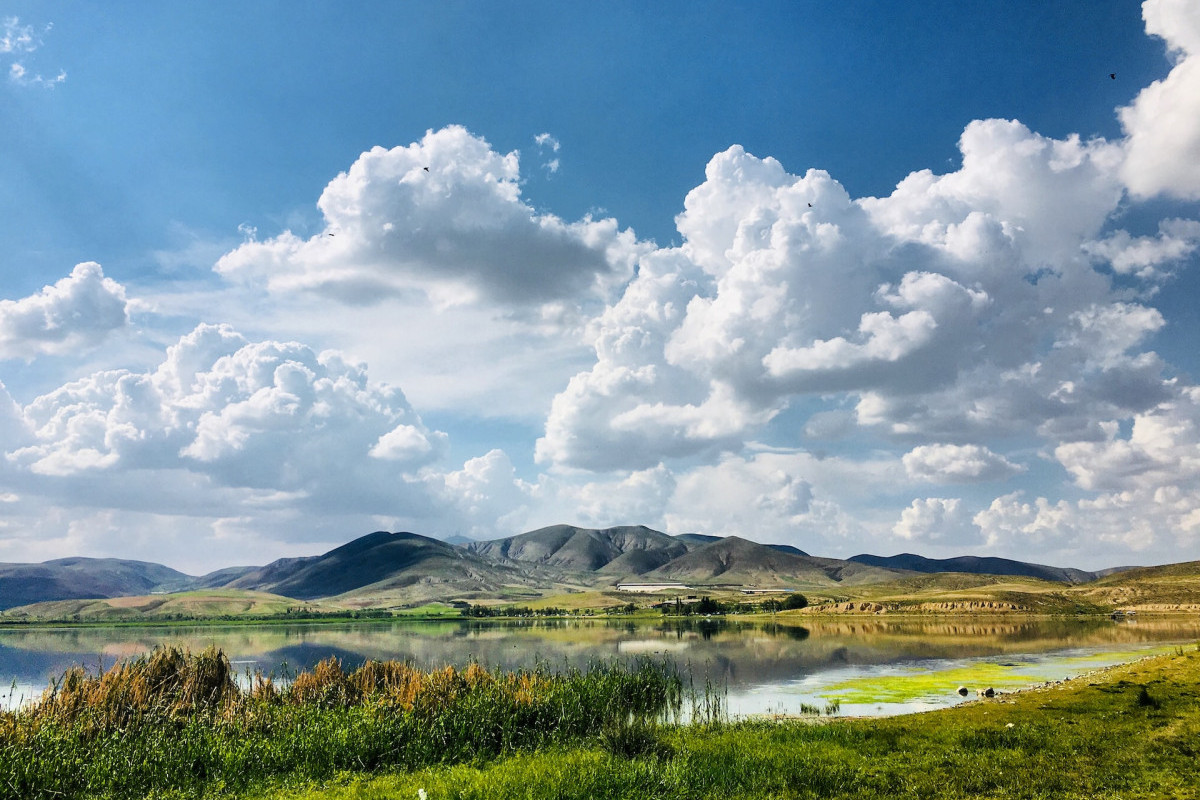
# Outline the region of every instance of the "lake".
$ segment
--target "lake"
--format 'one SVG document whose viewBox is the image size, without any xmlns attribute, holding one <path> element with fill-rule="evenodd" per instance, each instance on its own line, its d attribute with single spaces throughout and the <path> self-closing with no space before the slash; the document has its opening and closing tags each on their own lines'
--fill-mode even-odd
<svg viewBox="0 0 1200 800">
<path fill-rule="evenodd" d="M 213 626 L 37 628 L 0 629 L 0 705 L 10 708 L 37 696 L 70 666 L 81 665 L 92 671 L 170 643 L 198 651 L 214 644 L 223 650 L 241 674 L 258 670 L 283 676 L 334 655 L 349 669 L 369 659 L 405 659 L 421 667 L 462 666 L 474 660 L 488 667 L 512 670 L 543 664 L 551 668 L 584 667 L 596 661 L 644 656 L 672 659 L 684 675 L 685 687 L 719 697 L 731 716 L 801 713 L 801 706 L 838 706 L 841 715 L 882 715 L 934 709 L 964 701 L 955 690 L 960 686 L 1008 691 L 1181 647 L 1195 647 L 1200 638 L 1200 618 L 1149 617 L 1119 622 L 1106 619 L 933 618 L 927 619 L 846 618 L 794 619 L 778 623 L 716 618 L 651 621 L 615 619 L 480 621 L 401 621 Z"/>
</svg>

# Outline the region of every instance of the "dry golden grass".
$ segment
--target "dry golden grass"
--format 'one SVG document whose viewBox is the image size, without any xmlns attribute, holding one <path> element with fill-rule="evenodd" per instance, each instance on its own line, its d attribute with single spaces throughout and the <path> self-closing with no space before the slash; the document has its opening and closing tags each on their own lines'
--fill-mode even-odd
<svg viewBox="0 0 1200 800">
<path fill-rule="evenodd" d="M 105 730 L 120 729 L 136 718 L 152 713 L 175 717 L 190 715 L 202 709 L 213 709 L 232 703 L 239 695 L 229 661 L 218 649 L 211 648 L 196 656 L 175 648 L 159 648 L 149 655 L 120 662 L 101 675 L 90 675 L 81 667 L 74 667 L 66 672 L 60 681 L 46 690 L 35 712 L 39 722 L 65 724 L 83 720 L 87 726 Z"/>
</svg>

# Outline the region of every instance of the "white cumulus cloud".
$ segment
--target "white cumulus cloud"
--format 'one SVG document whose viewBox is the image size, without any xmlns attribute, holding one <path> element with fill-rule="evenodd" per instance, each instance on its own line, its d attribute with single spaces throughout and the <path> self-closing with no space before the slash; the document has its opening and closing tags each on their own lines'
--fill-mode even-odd
<svg viewBox="0 0 1200 800">
<path fill-rule="evenodd" d="M 1142 90 L 1130 105 L 1118 110 L 1125 137 L 1126 158 L 1120 173 L 1132 193 L 1142 197 L 1164 194 L 1184 199 L 1200 199 L 1200 7 L 1192 0 L 1146 0 L 1142 7 L 1147 33 L 1163 38 L 1176 63 L 1167 76 Z"/>
<path fill-rule="evenodd" d="M 88 262 L 77 265 L 69 276 L 43 288 L 39 293 L 17 300 L 0 300 L 0 358 L 32 358 L 39 355 L 68 353 L 95 347 L 110 333 L 127 325 L 129 306 L 124 287 L 112 279 L 105 277 L 99 264 Z"/>
<path fill-rule="evenodd" d="M 487 142 L 458 125 L 428 132 L 419 142 L 390 149 L 376 147 L 362 154 L 349 170 L 332 179 L 317 202 L 326 223 L 323 233 L 304 240 L 290 231 L 264 241 L 249 241 L 220 259 L 215 268 L 224 276 L 264 282 L 272 292 L 313 291 L 351 303 L 371 303 L 383 297 L 422 293 L 445 305 L 481 299 L 509 306 L 529 306 L 570 298 L 623 283 L 630 275 L 636 254 L 645 249 L 630 230 L 621 231 L 614 220 L 585 218 L 575 223 L 537 212 L 521 199 L 518 153 L 497 154 Z"/>
<path fill-rule="evenodd" d="M 1194 253 L 1200 245 L 1200 220 L 1169 219 L 1160 222 L 1158 235 L 1133 237 L 1126 231 L 1119 229 L 1100 241 L 1084 244 L 1085 252 L 1110 263 L 1114 271 L 1120 274 L 1132 274 L 1144 279 L 1160 279 L 1170 274 L 1170 270 L 1163 268 L 1169 265 L 1174 265 Z"/>
<path fill-rule="evenodd" d="M 445 434 L 427 429 L 398 388 L 370 383 L 364 366 L 347 363 L 335 352 L 318 353 L 295 342 L 250 342 L 227 326 L 202 325 L 168 349 L 165 360 L 152 372 L 106 371 L 77 380 L 33 400 L 21 411 L 33 441 L 8 453 L 8 460 L 35 474 L 68 478 L 104 472 L 175 471 L 196 477 L 206 485 L 279 494 L 296 503 L 317 504 L 324 508 L 389 506 L 424 494 L 406 474 L 414 473 L 445 452 Z M 144 500 L 154 503 L 153 491 Z"/>
<path fill-rule="evenodd" d="M 1103 440 L 1070 442 L 1059 445 L 1055 450 L 1055 457 L 1070 474 L 1081 488 L 1108 492 L 1137 491 L 1148 493 L 1171 489 L 1195 496 L 1200 489 L 1200 388 L 1188 387 L 1173 399 L 1134 417 L 1128 436 L 1122 436 L 1115 420 L 1104 425 L 1106 436 Z"/>
<path fill-rule="evenodd" d="M 918 446 L 903 456 L 902 462 L 910 479 L 932 482 L 966 483 L 1001 480 L 1024 471 L 1023 467 L 980 445 L 933 444 Z"/>
<path fill-rule="evenodd" d="M 1005 434 L 1049 423 L 1061 430 L 1082 429 L 1098 409 L 1134 413 L 1161 399 L 1162 365 L 1150 355 L 1133 352 L 1162 320 L 1155 311 L 1124 301 L 1084 253 L 1120 202 L 1120 146 L 1100 140 L 1049 139 L 1013 121 L 991 120 L 969 124 L 962 136 L 963 167 L 951 174 L 913 173 L 888 197 L 853 200 L 831 176 L 817 169 L 791 176 L 776 159 L 756 157 L 735 146 L 712 158 L 703 184 L 689 192 L 677 222 L 683 245 L 642 257 L 638 275 L 596 325 L 594 367 L 576 375 L 555 399 L 537 450 L 541 460 L 561 467 L 646 469 L 662 458 L 735 451 L 798 398 L 849 394 L 857 399 L 856 422 L 889 436 L 949 439 Z"/>
<path fill-rule="evenodd" d="M 897 537 L 911 542 L 930 544 L 951 541 L 960 546 L 978 544 L 979 533 L 962 501 L 957 498 L 934 498 L 914 499 L 910 505 L 902 511 L 900 519 L 891 530 Z"/>
<path fill-rule="evenodd" d="M 1053 503 L 1040 496 L 1032 503 L 1025 502 L 1020 492 L 997 497 L 988 507 L 974 516 L 972 521 L 980 530 L 987 544 L 1004 546 L 1011 552 L 1024 552 L 1029 549 L 1042 550 L 1053 548 L 1065 548 L 1078 543 L 1079 530 L 1073 508 L 1065 500 Z"/>
<path fill-rule="evenodd" d="M 430 475 L 425 478 L 434 491 L 439 493 L 450 512 L 447 516 L 455 531 L 477 539 L 493 538 L 510 535 L 521 530 L 527 521 L 538 487 L 519 478 L 511 461 L 505 451 L 494 449 L 481 456 L 467 460 L 461 469 L 438 475 Z"/>
</svg>

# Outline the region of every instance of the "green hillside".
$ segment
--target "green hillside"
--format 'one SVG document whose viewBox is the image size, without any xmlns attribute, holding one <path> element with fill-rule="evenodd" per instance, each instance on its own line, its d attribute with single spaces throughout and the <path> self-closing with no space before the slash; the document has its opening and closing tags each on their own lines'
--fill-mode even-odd
<svg viewBox="0 0 1200 800">
<path fill-rule="evenodd" d="M 93 622 L 151 621 L 178 618 L 196 618 L 280 614 L 301 604 L 295 599 L 262 592 L 226 589 L 192 591 L 174 594 L 161 594 L 95 599 L 75 599 L 44 602 L 8 609 L 0 618 L 7 621 L 70 620 Z"/>
</svg>

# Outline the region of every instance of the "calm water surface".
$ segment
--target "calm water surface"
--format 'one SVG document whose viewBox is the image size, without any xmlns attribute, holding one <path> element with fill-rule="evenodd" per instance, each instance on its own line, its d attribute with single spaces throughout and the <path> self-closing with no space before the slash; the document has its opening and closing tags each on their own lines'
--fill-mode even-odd
<svg viewBox="0 0 1200 800">
<path fill-rule="evenodd" d="M 1178 647 L 1194 647 L 1200 639 L 1200 618 L 1146 618 L 1120 623 L 1107 620 L 975 620 L 899 621 L 874 619 L 804 621 L 802 625 L 714 619 L 649 622 L 585 620 L 398 622 L 138 628 L 0 629 L 0 705 L 12 707 L 37 696 L 69 667 L 107 668 L 120 659 L 143 654 L 162 644 L 178 644 L 197 652 L 213 644 L 222 649 L 241 672 L 259 670 L 278 675 L 308 667 L 333 654 L 349 669 L 369 659 L 406 659 L 422 667 L 461 666 L 473 661 L 507 670 L 546 664 L 552 669 L 644 655 L 672 659 L 697 693 L 716 693 L 732 715 L 801 713 L 801 706 L 840 704 L 840 714 L 891 714 L 945 707 L 962 701 L 955 690 L 960 686 L 1012 690 Z"/>
</svg>

